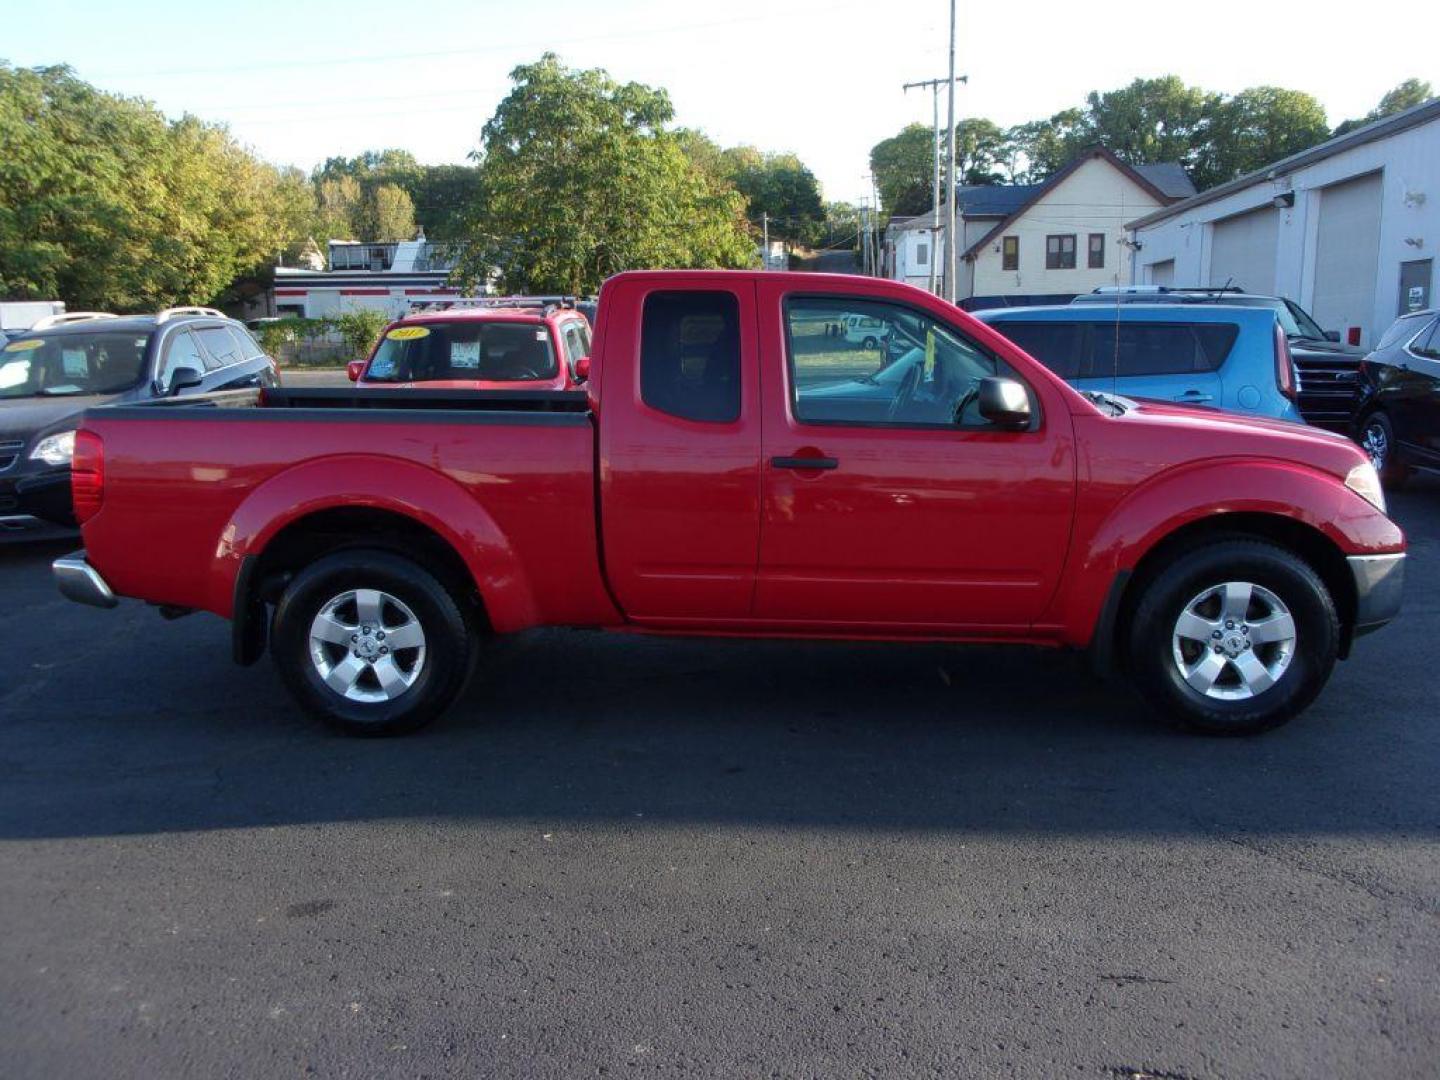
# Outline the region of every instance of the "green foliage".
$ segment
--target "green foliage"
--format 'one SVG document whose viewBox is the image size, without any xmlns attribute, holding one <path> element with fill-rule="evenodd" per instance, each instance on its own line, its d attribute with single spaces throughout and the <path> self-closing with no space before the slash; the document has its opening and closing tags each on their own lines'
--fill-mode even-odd
<svg viewBox="0 0 1440 1080">
<path fill-rule="evenodd" d="M 1384 95 L 1376 108 L 1371 110 L 1365 117 L 1345 121 L 1336 127 L 1333 134 L 1339 136 L 1357 128 L 1423 103 L 1435 96 L 1430 83 L 1416 78 L 1410 78 L 1403 81 Z"/>
<path fill-rule="evenodd" d="M 391 320 L 383 312 L 366 308 L 358 308 L 333 318 L 333 325 L 341 337 L 351 358 L 356 359 L 365 357 L 377 341 L 381 333 Z"/>
<path fill-rule="evenodd" d="M 1271 163 L 1320 143 L 1330 136 L 1324 108 L 1308 93 L 1263 86 L 1245 90 L 1216 107 L 1209 153 L 1201 157 L 1190 174 L 1198 185 L 1207 187 L 1262 168 Z"/>
<path fill-rule="evenodd" d="M 602 70 L 567 70 L 552 53 L 513 70 L 514 87 L 482 131 L 482 147 L 474 156 L 480 167 L 479 188 L 470 218 L 469 241 L 456 277 L 469 282 L 485 281 L 494 270 L 504 291 L 588 293 L 608 276 L 623 269 L 663 267 L 741 267 L 754 261 L 753 241 L 745 221 L 745 199 L 715 176 L 707 174 L 687 156 L 682 139 L 665 128 L 674 113 L 666 92 L 636 83 L 619 84 Z"/>
<path fill-rule="evenodd" d="M 188 116 L 171 123 L 149 103 L 99 92 L 63 67 L 17 69 L 0 62 L 0 294 L 15 297 L 61 297 L 75 307 L 127 311 L 210 301 L 238 276 L 263 266 L 290 241 L 309 210 L 295 176 L 260 161 L 220 128 Z"/>
<path fill-rule="evenodd" d="M 769 232 L 772 240 L 811 242 L 818 235 L 824 219 L 824 207 L 818 183 L 812 172 L 792 153 L 764 153 L 753 147 L 743 146 L 724 150 L 720 156 L 722 174 L 749 202 L 748 216 L 753 226 L 765 213 L 769 215 Z"/>
<path fill-rule="evenodd" d="M 353 158 L 331 157 L 313 173 L 317 204 L 317 234 L 324 239 L 348 239 L 389 242 L 413 239 L 417 233 L 417 197 L 423 192 L 426 199 L 434 196 L 435 169 L 448 174 L 452 169 L 473 174 L 473 170 L 463 166 L 421 166 L 407 150 L 391 149 L 365 152 Z M 444 219 L 459 209 L 454 205 L 447 210 L 442 206 L 433 217 Z"/>
<path fill-rule="evenodd" d="M 895 135 L 874 145 L 870 153 L 870 166 L 882 205 L 888 213 L 907 215 L 922 213 L 933 205 L 933 162 L 934 144 L 932 128 L 913 122 Z"/>
</svg>

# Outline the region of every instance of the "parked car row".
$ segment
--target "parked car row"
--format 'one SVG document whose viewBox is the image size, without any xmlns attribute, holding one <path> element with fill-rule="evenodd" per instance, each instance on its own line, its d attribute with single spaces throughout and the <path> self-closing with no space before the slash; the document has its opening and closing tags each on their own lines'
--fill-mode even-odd
<svg viewBox="0 0 1440 1080">
<path fill-rule="evenodd" d="M 28 530 L 43 523 L 72 524 L 70 473 L 76 428 L 84 411 L 97 406 L 199 394 L 217 390 L 279 386 L 280 378 L 275 365 L 243 325 L 212 308 L 177 306 L 152 315 L 118 316 L 106 313 L 80 312 L 47 317 L 0 345 L 0 523 L 7 531 Z"/>
</svg>

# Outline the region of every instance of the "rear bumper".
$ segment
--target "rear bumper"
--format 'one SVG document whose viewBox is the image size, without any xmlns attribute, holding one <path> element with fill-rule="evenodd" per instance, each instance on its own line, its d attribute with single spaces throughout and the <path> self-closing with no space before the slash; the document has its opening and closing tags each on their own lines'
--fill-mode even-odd
<svg viewBox="0 0 1440 1080">
<path fill-rule="evenodd" d="M 1355 582 L 1357 602 L 1353 635 L 1360 636 L 1380 628 L 1393 619 L 1400 609 L 1402 600 L 1405 558 L 1404 552 L 1383 555 L 1353 556 L 1346 558 Z"/>
<path fill-rule="evenodd" d="M 76 602 L 103 608 L 114 608 L 118 602 L 115 595 L 103 578 L 86 560 L 84 550 L 56 559 L 52 564 L 52 572 L 57 586 L 62 595 Z"/>
</svg>

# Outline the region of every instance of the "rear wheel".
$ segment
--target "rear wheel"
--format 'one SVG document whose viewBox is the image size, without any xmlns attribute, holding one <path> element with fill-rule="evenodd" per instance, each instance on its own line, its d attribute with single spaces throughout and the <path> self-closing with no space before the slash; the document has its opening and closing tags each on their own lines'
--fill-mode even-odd
<svg viewBox="0 0 1440 1080">
<path fill-rule="evenodd" d="M 1396 443 L 1393 425 L 1387 414 L 1381 411 L 1376 411 L 1367 416 L 1361 428 L 1358 441 L 1378 473 L 1385 487 L 1396 489 L 1402 487 L 1410 476 L 1410 469 L 1397 460 Z"/>
<path fill-rule="evenodd" d="M 462 691 L 471 667 L 472 635 L 454 598 L 434 577 L 406 558 L 381 550 L 347 550 L 323 557 L 300 572 L 285 590 L 275 611 L 272 653 L 286 685 L 303 706 L 332 725 L 352 735 L 393 735 L 418 729 L 443 711 Z"/>
<path fill-rule="evenodd" d="M 1136 606 L 1129 631 L 1130 667 L 1143 693 L 1162 714 L 1189 729 L 1214 734 L 1250 734 L 1278 727 L 1310 705 L 1327 680 L 1336 658 L 1340 637 L 1338 617 L 1328 589 L 1307 563 L 1282 549 L 1262 541 L 1228 539 L 1183 553 L 1149 583 Z"/>
</svg>

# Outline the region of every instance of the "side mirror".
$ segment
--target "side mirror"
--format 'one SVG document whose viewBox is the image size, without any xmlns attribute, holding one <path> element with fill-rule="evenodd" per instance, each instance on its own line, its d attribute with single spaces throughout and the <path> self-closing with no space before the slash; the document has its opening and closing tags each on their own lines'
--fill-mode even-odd
<svg viewBox="0 0 1440 1080">
<path fill-rule="evenodd" d="M 193 388 L 201 385 L 203 381 L 203 373 L 191 367 L 179 367 L 172 371 L 165 391 L 172 396 L 184 390 Z"/>
<path fill-rule="evenodd" d="M 347 373 L 348 377 L 351 382 L 357 382 L 363 373 L 365 367 L 366 361 L 362 360 L 353 360 L 347 363 Z"/>
<path fill-rule="evenodd" d="M 1324 336 L 1327 341 L 1338 343 L 1340 342 L 1341 338 L 1340 332 L 1337 330 L 1328 330 L 1324 332 Z"/>
<path fill-rule="evenodd" d="M 576 381 L 582 383 L 587 381 L 590 375 L 591 367 L 591 358 L 587 355 L 577 359 L 574 366 L 574 376 Z"/>
<path fill-rule="evenodd" d="M 1016 380 L 994 376 L 983 378 L 980 383 L 978 398 L 978 410 L 982 418 L 998 426 L 1012 429 L 1029 427 L 1031 412 L 1029 396 L 1024 386 Z"/>
</svg>

